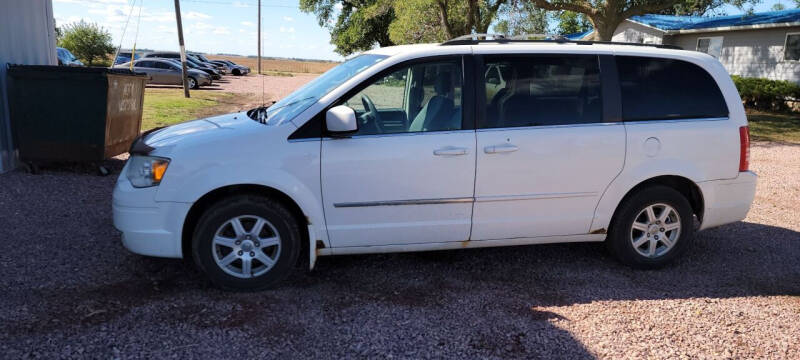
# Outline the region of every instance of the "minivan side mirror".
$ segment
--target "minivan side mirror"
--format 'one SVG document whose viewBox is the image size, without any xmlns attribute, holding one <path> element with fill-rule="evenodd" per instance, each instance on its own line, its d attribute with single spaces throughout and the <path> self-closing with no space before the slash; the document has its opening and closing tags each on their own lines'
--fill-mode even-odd
<svg viewBox="0 0 800 360">
<path fill-rule="evenodd" d="M 344 135 L 355 132 L 358 130 L 356 114 L 352 108 L 344 105 L 339 105 L 328 110 L 325 117 L 326 127 L 329 133 Z"/>
</svg>

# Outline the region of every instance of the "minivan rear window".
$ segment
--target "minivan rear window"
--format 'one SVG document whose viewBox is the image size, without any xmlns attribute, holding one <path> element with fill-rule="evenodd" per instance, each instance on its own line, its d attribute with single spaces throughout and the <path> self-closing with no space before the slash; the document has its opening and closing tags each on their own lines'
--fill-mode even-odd
<svg viewBox="0 0 800 360">
<path fill-rule="evenodd" d="M 599 64 L 597 55 L 559 55 L 511 56 L 487 56 L 483 70 L 485 87 L 485 121 L 478 127 L 485 128 L 501 128 L 581 124 L 602 122 L 602 105 Z"/>
<path fill-rule="evenodd" d="M 685 61 L 671 59 L 627 56 L 615 56 L 620 80 L 622 100 L 622 113 L 624 121 L 637 121 L 728 117 L 728 109 L 723 96 L 715 81 L 708 72 L 696 65 Z"/>
</svg>

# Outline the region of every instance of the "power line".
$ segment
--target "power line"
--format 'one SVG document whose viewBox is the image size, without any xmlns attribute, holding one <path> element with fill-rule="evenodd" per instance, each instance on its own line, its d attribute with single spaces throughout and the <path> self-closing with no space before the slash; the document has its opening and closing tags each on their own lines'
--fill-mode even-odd
<svg viewBox="0 0 800 360">
<path fill-rule="evenodd" d="M 187 2 L 205 4 L 214 4 L 234 6 L 240 5 L 244 7 L 258 7 L 258 5 L 254 3 L 245 2 L 239 1 L 233 1 L 207 0 L 182 0 L 183 2 Z M 298 8 L 297 5 L 271 4 L 261 4 L 261 8 Z"/>
<path fill-rule="evenodd" d="M 248 2 L 240 1 L 233 1 L 211 0 L 180 0 L 181 2 L 185 2 L 203 4 L 226 5 L 234 7 L 238 5 L 244 7 L 257 7 L 257 4 Z M 261 7 L 264 8 L 291 8 L 296 9 L 299 7 L 297 5 L 293 5 L 273 3 L 274 4 L 262 4 Z M 101 0 L 80 0 L 81 4 L 82 3 L 109 4 L 105 1 Z"/>
</svg>

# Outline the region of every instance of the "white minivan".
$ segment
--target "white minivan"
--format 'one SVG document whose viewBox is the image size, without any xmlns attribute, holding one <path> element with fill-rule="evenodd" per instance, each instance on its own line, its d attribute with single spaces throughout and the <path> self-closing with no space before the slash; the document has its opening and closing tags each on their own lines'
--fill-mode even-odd
<svg viewBox="0 0 800 360">
<path fill-rule="evenodd" d="M 621 262 L 644 269 L 665 265 L 690 248 L 695 231 L 744 219 L 754 198 L 756 175 L 748 169 L 749 135 L 744 108 L 729 74 L 717 60 L 703 53 L 656 46 L 583 42 L 497 40 L 457 40 L 440 44 L 398 46 L 375 49 L 344 62 L 271 106 L 184 123 L 143 134 L 133 145 L 113 193 L 113 223 L 122 233 L 123 245 L 134 253 L 157 257 L 190 258 L 218 286 L 229 289 L 260 289 L 274 285 L 295 268 L 313 268 L 317 256 L 435 250 L 568 242 L 604 242 Z"/>
</svg>

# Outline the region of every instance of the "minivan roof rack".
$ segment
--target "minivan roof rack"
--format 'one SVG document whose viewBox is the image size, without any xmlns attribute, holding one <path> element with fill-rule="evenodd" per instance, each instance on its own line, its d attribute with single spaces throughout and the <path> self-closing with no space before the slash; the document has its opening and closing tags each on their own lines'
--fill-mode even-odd
<svg viewBox="0 0 800 360">
<path fill-rule="evenodd" d="M 615 45 L 638 46 L 681 50 L 682 48 L 674 45 L 621 42 L 605 41 L 579 40 L 570 40 L 563 35 L 555 34 L 524 34 L 512 36 L 507 36 L 500 34 L 490 34 L 478 33 L 460 36 L 446 41 L 441 44 L 442 46 L 455 45 L 475 45 L 483 43 L 494 43 L 498 44 L 517 43 L 567 43 L 581 45 L 592 45 L 596 44 L 605 45 Z"/>
</svg>

